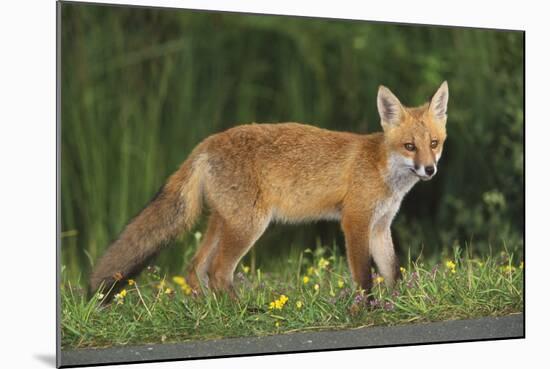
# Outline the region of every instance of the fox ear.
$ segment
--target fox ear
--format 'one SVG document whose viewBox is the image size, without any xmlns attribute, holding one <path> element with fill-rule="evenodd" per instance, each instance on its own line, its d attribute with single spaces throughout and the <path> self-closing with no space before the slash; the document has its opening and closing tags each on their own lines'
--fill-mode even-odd
<svg viewBox="0 0 550 369">
<path fill-rule="evenodd" d="M 384 86 L 380 86 L 378 90 L 377 103 L 378 111 L 381 119 L 381 123 L 384 130 L 391 127 L 397 126 L 400 122 L 404 112 L 404 110 L 399 100 L 388 88 Z"/>
<path fill-rule="evenodd" d="M 449 94 L 447 81 L 444 81 L 439 88 L 430 101 L 429 110 L 435 119 L 446 122 L 447 114 L 447 107 Z"/>
</svg>

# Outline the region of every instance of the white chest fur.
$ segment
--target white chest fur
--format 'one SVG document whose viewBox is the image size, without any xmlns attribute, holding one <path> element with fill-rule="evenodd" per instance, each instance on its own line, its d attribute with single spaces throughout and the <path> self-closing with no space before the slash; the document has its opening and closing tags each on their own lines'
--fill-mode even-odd
<svg viewBox="0 0 550 369">
<path fill-rule="evenodd" d="M 389 189 L 389 196 L 378 201 L 375 208 L 371 224 L 371 228 L 375 227 L 381 230 L 389 228 L 393 219 L 398 211 L 402 201 L 407 192 L 418 182 L 418 178 L 410 169 L 414 164 L 411 159 L 406 158 L 399 155 L 391 155 L 388 161 L 388 169 L 385 177 L 385 181 Z"/>
</svg>

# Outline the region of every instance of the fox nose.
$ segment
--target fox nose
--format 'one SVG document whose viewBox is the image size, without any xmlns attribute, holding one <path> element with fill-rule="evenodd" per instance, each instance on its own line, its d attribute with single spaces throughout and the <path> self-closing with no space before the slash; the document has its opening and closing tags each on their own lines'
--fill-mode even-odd
<svg viewBox="0 0 550 369">
<path fill-rule="evenodd" d="M 428 176 L 432 176 L 434 174 L 435 170 L 434 166 L 426 166 L 425 169 L 425 171 Z"/>
</svg>

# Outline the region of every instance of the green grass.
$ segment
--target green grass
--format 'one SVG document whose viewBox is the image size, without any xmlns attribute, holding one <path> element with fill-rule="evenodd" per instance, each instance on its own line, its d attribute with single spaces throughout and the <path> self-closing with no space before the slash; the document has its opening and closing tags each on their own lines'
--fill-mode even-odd
<svg viewBox="0 0 550 369">
<path fill-rule="evenodd" d="M 392 291 L 388 289 L 376 278 L 370 301 L 361 292 L 353 289 L 345 258 L 326 248 L 319 248 L 314 251 L 309 250 L 278 261 L 268 270 L 253 270 L 240 264 L 234 280 L 240 297 L 236 302 L 224 294 L 207 293 L 195 296 L 174 276 L 163 275 L 158 267 L 149 267 L 132 286 L 127 286 L 125 297 L 119 296 L 111 305 L 101 306 L 99 294 L 87 301 L 83 288 L 78 284 L 65 279 L 61 288 L 62 306 L 62 348 L 102 347 L 115 345 L 171 342 L 245 336 L 260 336 L 304 331 L 345 329 L 367 326 L 404 324 L 513 314 L 523 311 L 523 263 L 507 251 L 481 259 L 463 257 L 457 248 L 452 259 L 443 259 L 438 263 L 408 260 L 403 263 L 403 278 Z M 310 279 L 305 284 L 304 277 Z"/>
</svg>

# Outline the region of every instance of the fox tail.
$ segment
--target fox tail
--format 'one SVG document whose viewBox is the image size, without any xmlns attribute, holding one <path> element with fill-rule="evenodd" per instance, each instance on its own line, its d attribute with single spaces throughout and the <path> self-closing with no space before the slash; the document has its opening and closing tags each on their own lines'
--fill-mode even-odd
<svg viewBox="0 0 550 369">
<path fill-rule="evenodd" d="M 145 266 L 149 260 L 161 251 L 163 245 L 181 232 L 190 228 L 195 222 L 201 211 L 202 203 L 202 181 L 207 163 L 206 154 L 196 153 L 197 149 L 190 156 L 170 178 L 148 205 L 127 225 L 116 240 L 109 247 L 93 269 L 90 280 L 90 292 L 94 294 L 100 287 L 104 291 L 110 291 L 110 297 L 124 285 L 126 281 L 139 273 Z"/>
</svg>

